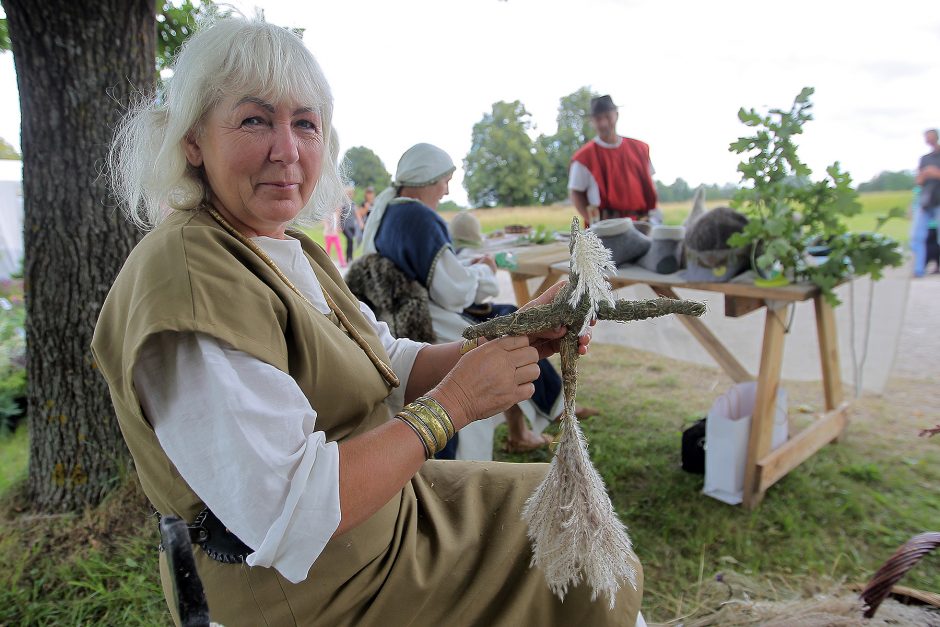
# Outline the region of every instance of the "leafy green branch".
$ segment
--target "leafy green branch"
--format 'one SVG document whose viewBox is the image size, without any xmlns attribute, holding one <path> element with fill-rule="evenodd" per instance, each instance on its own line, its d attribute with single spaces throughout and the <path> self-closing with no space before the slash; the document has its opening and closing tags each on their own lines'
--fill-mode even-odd
<svg viewBox="0 0 940 627">
<path fill-rule="evenodd" d="M 755 251 L 755 270 L 763 276 L 782 274 L 792 280 L 807 280 L 817 285 L 831 304 L 839 304 L 833 289 L 848 277 L 870 275 L 875 280 L 881 278 L 884 267 L 901 265 L 903 259 L 897 242 L 877 232 L 886 221 L 903 215 L 903 210 L 896 209 L 878 219 L 874 233 L 849 233 L 845 219 L 862 212 L 850 175 L 842 170 L 838 161 L 826 168 L 826 176 L 813 182 L 811 169 L 799 159 L 795 138 L 802 134 L 804 124 L 812 119 L 812 87 L 806 87 L 798 94 L 789 110 L 771 109 L 765 114 L 742 108 L 738 114 L 740 121 L 755 132 L 730 144 L 729 151 L 747 156 L 738 166 L 743 184 L 732 204 L 751 218 L 744 230 L 729 239 L 729 246 L 750 248 Z M 829 254 L 825 261 L 818 263 L 811 260 L 808 248 L 819 245 L 828 246 Z"/>
</svg>

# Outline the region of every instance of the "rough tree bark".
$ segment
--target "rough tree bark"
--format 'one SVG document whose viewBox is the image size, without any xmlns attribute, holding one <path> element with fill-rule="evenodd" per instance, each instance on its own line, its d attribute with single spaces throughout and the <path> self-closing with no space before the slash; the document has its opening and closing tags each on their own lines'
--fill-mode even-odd
<svg viewBox="0 0 940 627">
<path fill-rule="evenodd" d="M 128 458 L 104 382 L 95 369 L 89 347 L 99 310 L 116 274 L 139 237 L 135 228 L 124 220 L 102 174 L 113 129 L 135 93 L 152 91 L 155 78 L 154 0 L 3 0 L 13 49 L 22 114 L 27 356 L 30 444 L 28 488 L 34 505 L 41 511 L 75 510 L 98 502 L 114 484 Z"/>
</svg>

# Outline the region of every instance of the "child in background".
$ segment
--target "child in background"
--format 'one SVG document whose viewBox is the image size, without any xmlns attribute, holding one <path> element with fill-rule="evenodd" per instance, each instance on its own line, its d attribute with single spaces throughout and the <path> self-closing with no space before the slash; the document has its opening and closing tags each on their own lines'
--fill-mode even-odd
<svg viewBox="0 0 940 627">
<path fill-rule="evenodd" d="M 324 220 L 324 235 L 325 249 L 328 256 L 331 256 L 331 249 L 335 247 L 340 267 L 345 268 L 347 264 L 344 255 L 339 235 L 342 211 L 342 208 L 337 208 L 333 213 Z"/>
<path fill-rule="evenodd" d="M 364 224 L 360 218 L 359 209 L 354 199 L 354 195 L 355 191 L 354 187 L 346 187 L 347 205 L 344 210 L 341 222 L 342 226 L 342 232 L 346 240 L 346 262 L 352 263 L 353 259 L 355 245 L 357 241 L 361 239 L 361 235 Z"/>
<path fill-rule="evenodd" d="M 478 256 L 476 249 L 482 248 L 483 242 L 482 229 L 479 221 L 470 211 L 459 211 L 451 220 L 448 225 L 451 236 L 453 246 L 459 258 L 470 258 Z"/>
</svg>

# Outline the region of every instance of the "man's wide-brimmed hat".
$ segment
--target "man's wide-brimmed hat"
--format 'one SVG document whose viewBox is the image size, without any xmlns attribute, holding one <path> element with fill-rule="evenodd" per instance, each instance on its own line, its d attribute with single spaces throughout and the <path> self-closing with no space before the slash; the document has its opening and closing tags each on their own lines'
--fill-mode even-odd
<svg viewBox="0 0 940 627">
<path fill-rule="evenodd" d="M 590 115 L 592 116 L 611 111 L 616 111 L 618 108 L 613 101 L 610 95 L 605 95 L 597 97 L 591 99 Z"/>
</svg>

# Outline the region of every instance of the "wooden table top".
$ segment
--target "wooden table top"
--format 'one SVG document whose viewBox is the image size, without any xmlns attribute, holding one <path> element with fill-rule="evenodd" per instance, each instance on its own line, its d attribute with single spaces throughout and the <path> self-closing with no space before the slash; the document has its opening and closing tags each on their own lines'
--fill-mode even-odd
<svg viewBox="0 0 940 627">
<path fill-rule="evenodd" d="M 766 287 L 755 285 L 753 272 L 746 272 L 728 282 L 689 282 L 685 279 L 683 271 L 666 275 L 656 273 L 634 265 L 624 265 L 618 269 L 616 275 L 610 277 L 611 284 L 616 288 L 637 284 L 644 284 L 656 287 L 681 288 L 715 292 L 738 297 L 791 302 L 808 300 L 818 295 L 820 291 L 818 287 L 809 283 L 792 284 L 778 287 Z M 519 266 L 510 273 L 516 278 L 529 278 L 546 276 L 551 272 L 567 274 L 569 269 L 568 241 L 561 241 L 552 244 L 515 247 L 511 249 Z"/>
</svg>

